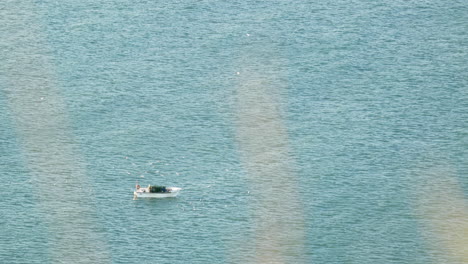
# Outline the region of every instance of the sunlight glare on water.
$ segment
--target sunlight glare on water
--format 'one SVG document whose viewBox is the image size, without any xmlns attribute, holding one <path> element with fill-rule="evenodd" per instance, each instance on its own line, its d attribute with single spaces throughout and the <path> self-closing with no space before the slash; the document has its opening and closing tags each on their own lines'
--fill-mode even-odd
<svg viewBox="0 0 468 264">
<path fill-rule="evenodd" d="M 293 159 L 290 154 L 287 131 L 283 118 L 282 102 L 287 99 L 281 97 L 285 85 L 278 76 L 281 75 L 280 67 L 273 62 L 269 64 L 259 61 L 255 54 L 249 53 L 240 59 L 243 74 L 239 76 L 236 100 L 236 106 L 237 112 L 235 126 L 241 159 L 251 184 L 250 189 L 255 200 L 254 221 L 254 237 L 255 263 L 289 263 L 293 260 L 298 261 L 305 258 L 304 241 L 305 237 L 304 218 L 299 200 L 298 188 Z"/>
<path fill-rule="evenodd" d="M 13 263 L 160 263 L 257 263 L 456 264 L 466 263 L 468 169 L 467 165 L 468 73 L 468 7 L 464 1 L 342 1 L 240 1 L 40 0 L 0 1 L 0 172 L 0 259 Z M 137 180 L 142 186 L 161 185 L 184 188 L 176 199 L 133 199 L 133 189 Z"/>
<path fill-rule="evenodd" d="M 65 103 L 61 97 L 53 67 L 47 54 L 47 47 L 44 47 L 44 37 L 40 25 L 41 18 L 35 15 L 35 8 L 32 2 L 25 1 L 21 4 L 13 3 L 1 12 L 7 19 L 7 27 L 15 29 L 10 31 L 11 47 L 4 63 L 8 86 L 4 90 L 11 111 L 21 150 L 24 158 L 23 162 L 31 175 L 31 182 L 25 186 L 38 197 L 41 220 L 45 223 L 48 235 L 48 249 L 50 261 L 57 263 L 110 263 L 105 241 L 98 231 L 92 199 L 92 192 L 86 171 L 70 130 Z"/>
</svg>

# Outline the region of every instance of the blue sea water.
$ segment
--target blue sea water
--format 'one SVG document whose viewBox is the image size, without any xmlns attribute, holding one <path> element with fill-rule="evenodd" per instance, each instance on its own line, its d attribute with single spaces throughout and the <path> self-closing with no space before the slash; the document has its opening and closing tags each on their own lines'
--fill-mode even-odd
<svg viewBox="0 0 468 264">
<path fill-rule="evenodd" d="M 105 0 L 95 1 L 9 0 L 0 2 L 0 98 L 0 263 L 433 263 L 468 263 L 468 231 L 468 150 L 468 6 L 462 1 L 282 1 L 151 1 Z M 133 199 L 132 191 L 136 182 L 183 187 L 178 198 L 157 200 Z"/>
</svg>

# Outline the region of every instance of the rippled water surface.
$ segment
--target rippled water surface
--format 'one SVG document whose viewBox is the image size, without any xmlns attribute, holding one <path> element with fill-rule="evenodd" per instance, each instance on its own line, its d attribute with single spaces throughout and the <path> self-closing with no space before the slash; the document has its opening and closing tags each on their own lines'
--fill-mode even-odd
<svg viewBox="0 0 468 264">
<path fill-rule="evenodd" d="M 468 55 L 468 6 L 462 1 L 182 1 L 93 1 L 9 0 L 0 2 L 0 98 L 0 257 L 1 263 L 419 263 L 468 263 L 468 165 Z M 132 190 L 137 180 L 141 185 L 158 184 L 184 188 L 178 198 L 133 200 Z"/>
</svg>

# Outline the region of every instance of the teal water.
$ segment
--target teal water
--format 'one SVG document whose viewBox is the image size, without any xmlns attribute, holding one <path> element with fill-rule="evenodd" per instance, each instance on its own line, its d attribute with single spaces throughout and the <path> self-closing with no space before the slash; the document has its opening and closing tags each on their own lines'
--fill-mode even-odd
<svg viewBox="0 0 468 264">
<path fill-rule="evenodd" d="M 155 1 L 93 1 L 10 0 L 0 2 L 0 193 L 0 263 L 421 263 L 468 263 L 468 230 L 468 140 L 468 6 L 462 1 L 301 1 Z M 185 188 L 178 198 L 160 200 L 131 199 L 135 182 Z"/>
</svg>

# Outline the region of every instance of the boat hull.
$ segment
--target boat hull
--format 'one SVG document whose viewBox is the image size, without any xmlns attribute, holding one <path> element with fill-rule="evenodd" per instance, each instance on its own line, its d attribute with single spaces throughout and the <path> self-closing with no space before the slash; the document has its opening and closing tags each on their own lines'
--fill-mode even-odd
<svg viewBox="0 0 468 264">
<path fill-rule="evenodd" d="M 158 193 L 153 193 L 146 191 L 139 190 L 135 191 L 134 192 L 134 197 L 137 198 L 167 198 L 176 197 L 179 193 L 181 189 L 181 188 L 172 187 L 170 192 Z"/>
</svg>

